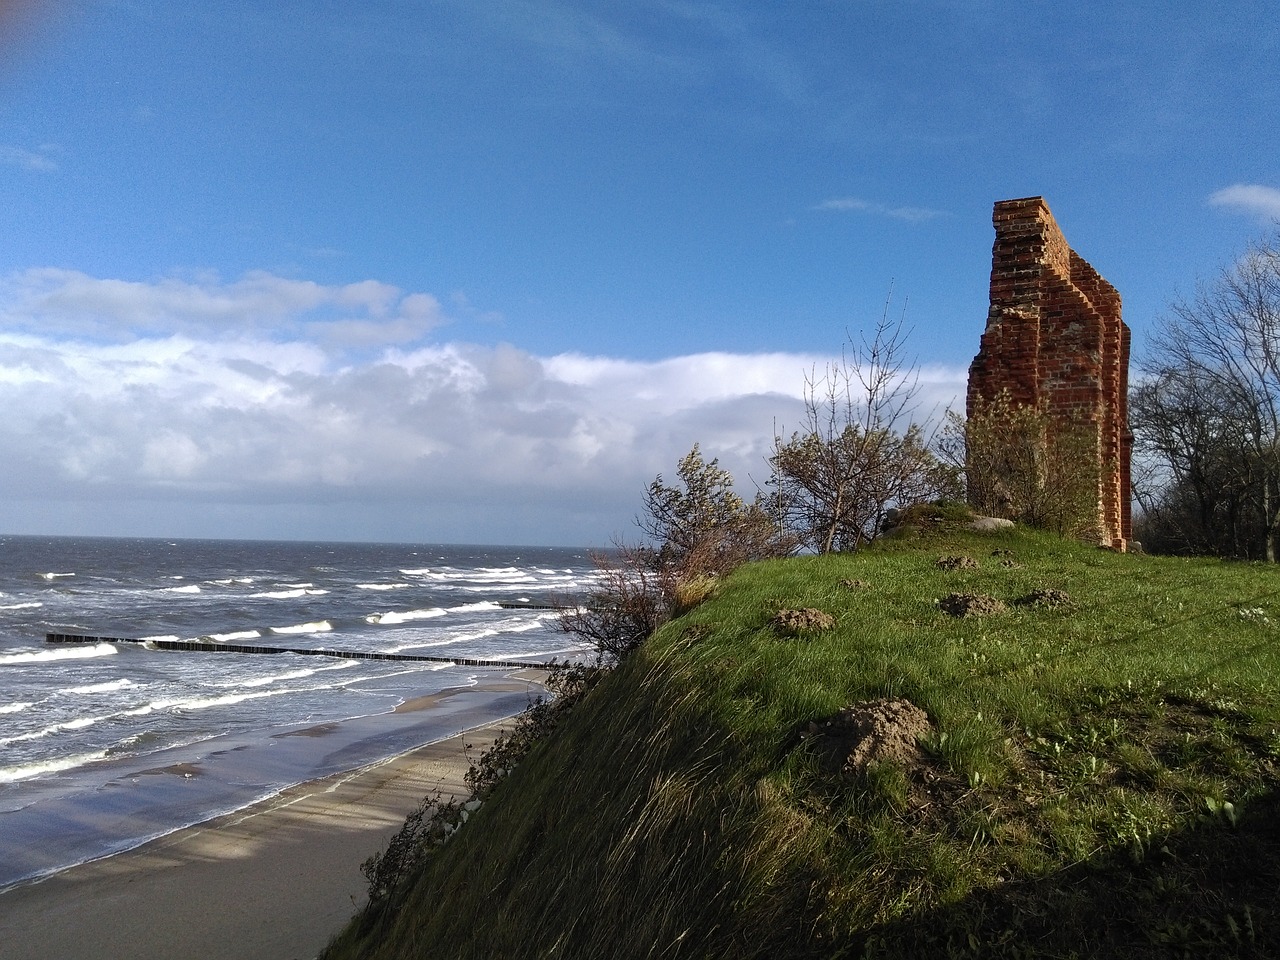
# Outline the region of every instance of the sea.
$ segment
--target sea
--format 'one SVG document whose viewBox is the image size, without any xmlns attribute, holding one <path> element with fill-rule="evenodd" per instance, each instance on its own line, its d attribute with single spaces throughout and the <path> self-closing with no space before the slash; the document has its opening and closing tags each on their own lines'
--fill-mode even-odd
<svg viewBox="0 0 1280 960">
<path fill-rule="evenodd" d="M 588 659 L 592 653 L 560 629 L 556 606 L 575 602 L 596 578 L 586 549 L 429 545 L 1 536 L 0 541 L 0 890 L 139 845 L 148 840 L 267 799 L 294 784 L 368 766 L 422 745 L 519 711 L 545 692 L 535 681 L 512 682 L 513 664 Z M 299 652 L 251 653 L 245 647 L 439 658 L 434 660 L 380 659 Z M 81 643 L 47 643 L 48 634 L 108 638 Z M 195 641 L 202 649 L 166 649 L 171 641 Z"/>
</svg>

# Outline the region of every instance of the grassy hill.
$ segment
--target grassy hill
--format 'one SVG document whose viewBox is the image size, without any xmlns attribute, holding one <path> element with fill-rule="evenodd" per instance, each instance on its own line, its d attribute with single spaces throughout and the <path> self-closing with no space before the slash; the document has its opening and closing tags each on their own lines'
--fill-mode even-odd
<svg viewBox="0 0 1280 960">
<path fill-rule="evenodd" d="M 1122 555 L 1021 531 L 984 535 L 934 529 L 850 555 L 797 558 L 745 566 L 724 581 L 713 598 L 667 626 L 592 690 L 404 887 L 351 924 L 326 956 L 346 957 L 1085 957 L 1280 956 L 1280 570 L 1266 566 Z M 828 630 L 786 626 L 778 611 L 809 609 L 832 615 Z M 928 727 L 910 727 L 911 713 L 903 699 L 927 713 Z"/>
</svg>

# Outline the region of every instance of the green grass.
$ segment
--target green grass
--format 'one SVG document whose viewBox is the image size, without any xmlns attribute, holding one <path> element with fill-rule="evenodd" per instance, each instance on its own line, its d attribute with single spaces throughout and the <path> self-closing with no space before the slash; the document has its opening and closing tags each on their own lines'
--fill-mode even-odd
<svg viewBox="0 0 1280 960">
<path fill-rule="evenodd" d="M 720 585 L 712 598 L 668 625 L 595 688 L 389 903 L 355 919 L 328 957 L 1087 957 L 1280 956 L 1280 697 L 1280 570 L 1259 565 L 1119 555 L 1021 530 L 995 536 L 940 532 L 880 544 L 855 555 L 797 558 L 745 566 Z M 844 775 L 809 729 L 853 702 L 903 696 L 924 709 L 934 724 L 919 761 Z M 769 624 L 782 608 L 817 608 L 836 617 L 834 629 L 783 638 Z M 1006 603 L 1003 613 L 955 619 L 937 601 L 951 592 L 987 594 Z M 1046 588 L 1066 592 L 1071 602 L 1055 607 L 1018 602 Z M 940 569 L 940 556 L 976 559 L 977 569 Z"/>
</svg>

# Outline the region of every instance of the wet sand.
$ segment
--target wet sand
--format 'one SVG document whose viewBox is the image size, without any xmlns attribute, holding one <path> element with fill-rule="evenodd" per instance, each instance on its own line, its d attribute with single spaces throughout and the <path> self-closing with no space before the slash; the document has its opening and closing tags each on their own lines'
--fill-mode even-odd
<svg viewBox="0 0 1280 960">
<path fill-rule="evenodd" d="M 315 957 L 365 900 L 366 882 L 359 869 L 362 861 L 380 850 L 427 794 L 466 795 L 464 775 L 469 766 L 468 753 L 475 758 L 510 721 L 500 721 L 417 749 L 366 768 L 303 784 L 244 810 L 168 835 L 127 852 L 65 870 L 42 881 L 16 886 L 0 894 L 0 955 L 7 960 L 102 960 L 194 958 L 205 960 L 303 960 Z M 432 697 L 405 704 L 401 710 L 430 709 Z"/>
</svg>

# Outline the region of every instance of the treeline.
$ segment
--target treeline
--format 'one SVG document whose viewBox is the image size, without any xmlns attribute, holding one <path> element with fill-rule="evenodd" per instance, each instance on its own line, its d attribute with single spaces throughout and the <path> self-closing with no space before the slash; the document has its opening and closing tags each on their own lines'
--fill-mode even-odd
<svg viewBox="0 0 1280 960">
<path fill-rule="evenodd" d="M 1280 239 L 1279 235 L 1253 242 L 1242 255 L 1210 281 L 1199 283 L 1193 296 L 1175 300 L 1158 327 L 1130 396 L 1130 422 L 1134 437 L 1134 493 L 1138 508 L 1134 534 L 1150 552 L 1200 554 L 1275 562 L 1280 554 Z"/>
</svg>

